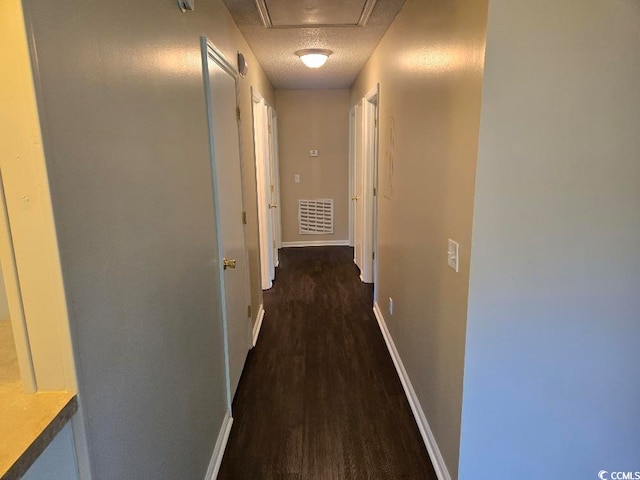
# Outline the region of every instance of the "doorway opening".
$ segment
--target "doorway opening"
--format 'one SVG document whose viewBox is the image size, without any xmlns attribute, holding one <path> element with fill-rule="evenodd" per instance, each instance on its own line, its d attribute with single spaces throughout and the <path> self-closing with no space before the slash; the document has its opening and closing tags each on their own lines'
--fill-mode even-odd
<svg viewBox="0 0 640 480">
<path fill-rule="evenodd" d="M 262 289 L 267 290 L 272 287 L 276 268 L 279 264 L 278 252 L 282 245 L 281 231 L 279 170 L 277 130 L 277 113 L 256 90 L 252 87 L 254 149 L 256 170 L 257 199 Z"/>
<path fill-rule="evenodd" d="M 354 261 L 360 270 L 362 282 L 374 284 L 374 302 L 377 297 L 377 247 L 378 151 L 378 123 L 379 85 L 372 89 L 352 109 L 350 114 L 351 164 L 350 168 L 351 178 L 351 223 L 350 228 L 354 250 Z"/>
<path fill-rule="evenodd" d="M 4 190 L 0 175 L 0 391 L 21 383 L 25 393 L 35 393 L 37 388 L 26 324 L 24 320 L 24 314 L 15 261 L 13 244 L 7 212 Z"/>
</svg>

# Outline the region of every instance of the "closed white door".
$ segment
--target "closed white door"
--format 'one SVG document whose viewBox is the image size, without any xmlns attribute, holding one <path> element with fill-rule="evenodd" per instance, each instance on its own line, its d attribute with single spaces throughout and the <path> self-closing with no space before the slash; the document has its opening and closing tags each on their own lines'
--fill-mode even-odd
<svg viewBox="0 0 640 480">
<path fill-rule="evenodd" d="M 364 169 L 363 126 L 363 112 L 362 101 L 355 108 L 355 132 L 354 155 L 354 180 L 352 201 L 354 204 L 354 261 L 362 272 L 364 268 L 364 260 L 363 256 L 364 246 L 364 217 L 365 213 L 364 206 L 364 182 L 365 176 Z"/>
<path fill-rule="evenodd" d="M 239 127 L 237 117 L 236 80 L 233 69 L 211 45 L 203 45 L 207 52 L 206 86 L 210 126 L 211 152 L 217 220 L 224 321 L 226 328 L 226 341 L 228 376 L 229 400 L 233 399 L 250 345 L 250 318 L 248 314 L 249 297 L 248 280 L 248 267 L 243 218 L 243 206 L 241 160 L 239 146 Z"/>
</svg>

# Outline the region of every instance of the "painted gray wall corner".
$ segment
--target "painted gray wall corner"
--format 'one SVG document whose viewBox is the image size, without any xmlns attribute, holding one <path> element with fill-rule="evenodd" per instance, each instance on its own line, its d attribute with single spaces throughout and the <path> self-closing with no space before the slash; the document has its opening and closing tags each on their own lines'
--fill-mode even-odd
<svg viewBox="0 0 640 480">
<path fill-rule="evenodd" d="M 597 478 L 598 471 L 640 471 L 640 383 L 637 370 L 640 359 L 640 191 L 640 96 L 637 89 L 640 76 L 640 5 L 634 0 L 608 2 L 573 0 L 530 3 L 519 0 L 491 0 L 490 5 L 476 191 L 466 350 L 460 479 Z"/>
</svg>

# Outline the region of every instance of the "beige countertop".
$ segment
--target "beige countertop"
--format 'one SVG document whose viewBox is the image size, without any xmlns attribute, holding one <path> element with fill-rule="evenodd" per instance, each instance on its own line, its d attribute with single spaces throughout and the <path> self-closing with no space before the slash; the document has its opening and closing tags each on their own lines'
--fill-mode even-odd
<svg viewBox="0 0 640 480">
<path fill-rule="evenodd" d="M 0 325 L 0 480 L 20 478 L 28 469 L 77 410 L 76 394 L 65 392 L 51 392 L 30 394 L 24 393 L 19 371 L 9 322 L 3 321 Z"/>
</svg>

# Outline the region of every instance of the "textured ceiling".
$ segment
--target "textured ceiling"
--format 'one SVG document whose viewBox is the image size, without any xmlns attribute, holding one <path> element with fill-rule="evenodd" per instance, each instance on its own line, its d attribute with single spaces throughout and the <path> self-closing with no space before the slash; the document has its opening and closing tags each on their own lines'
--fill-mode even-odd
<svg viewBox="0 0 640 480">
<path fill-rule="evenodd" d="M 223 0 L 235 21 L 276 89 L 349 88 L 380 40 L 404 4 L 406 0 L 378 0 L 365 26 L 314 26 L 279 28 L 267 28 L 262 21 L 254 0 Z M 266 0 L 267 7 L 278 8 L 281 13 L 287 11 L 287 16 L 292 19 L 306 18 L 305 23 L 312 22 L 315 17 L 324 23 L 327 18 L 353 18 L 353 1 L 333 0 Z M 294 51 L 307 48 L 319 48 L 328 49 L 334 52 L 324 66 L 318 69 L 310 69 L 303 65 Z M 343 5 L 345 10 L 342 14 L 338 11 Z M 307 15 L 310 10 L 314 15 Z"/>
<path fill-rule="evenodd" d="M 263 2 L 273 26 L 344 25 L 352 25 L 354 26 L 358 24 L 364 7 L 364 0 L 343 0 L 339 2 L 331 1 L 324 1 L 321 6 L 314 1 L 307 2 L 307 5 L 298 3 L 295 8 L 291 8 L 291 4 L 289 0 L 257 0 Z"/>
</svg>

